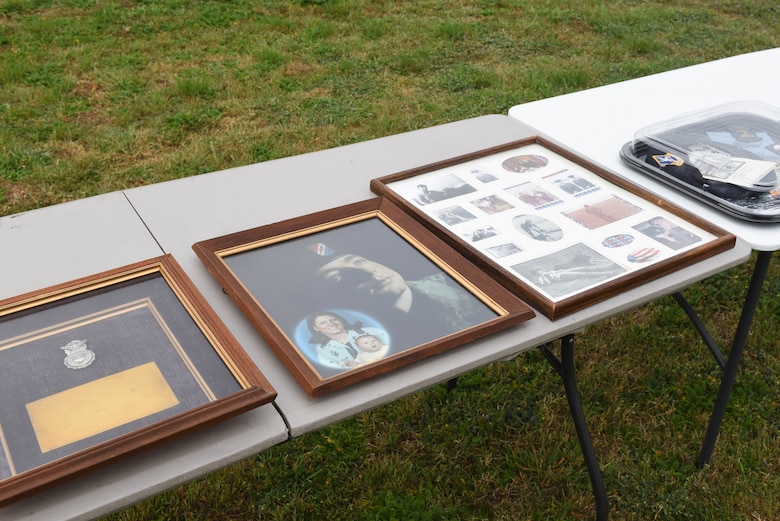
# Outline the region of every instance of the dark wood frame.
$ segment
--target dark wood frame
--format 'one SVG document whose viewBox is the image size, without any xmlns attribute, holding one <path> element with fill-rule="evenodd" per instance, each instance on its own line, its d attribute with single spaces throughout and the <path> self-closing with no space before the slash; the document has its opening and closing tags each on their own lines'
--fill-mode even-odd
<svg viewBox="0 0 780 521">
<path fill-rule="evenodd" d="M 181 316 L 189 315 L 194 324 L 182 326 L 200 339 L 201 346 L 211 345 L 216 354 L 215 360 L 222 360 L 225 367 L 218 370 L 236 380 L 228 385 L 240 389 L 220 397 L 213 397 L 206 403 L 121 435 L 52 461 L 18 473 L 0 481 L 0 506 L 22 499 L 68 479 L 84 474 L 117 460 L 272 401 L 276 396 L 276 392 L 203 298 L 172 256 L 166 255 L 0 301 L 0 317 L 12 320 L 20 314 L 36 313 L 59 304 L 66 306 L 75 301 L 66 299 L 94 295 L 120 284 L 147 277 L 162 277 L 185 311 L 176 311 Z M 195 370 L 204 371 L 205 367 L 196 365 Z"/>
<path fill-rule="evenodd" d="M 216 278 L 308 394 L 315 397 L 376 376 L 466 343 L 532 318 L 535 312 L 481 270 L 469 262 L 396 206 L 381 197 L 336 208 L 199 242 L 193 245 L 193 249 L 212 275 Z M 370 219 L 376 219 L 401 236 L 418 254 L 431 261 L 462 284 L 474 297 L 493 309 L 497 316 L 486 322 L 388 356 L 376 362 L 323 378 L 308 362 L 263 304 L 268 299 L 283 298 L 279 295 L 253 294 L 229 267 L 225 259 L 234 253 L 253 252 L 266 246 L 282 243 L 293 238 L 304 237 Z"/>
<path fill-rule="evenodd" d="M 735 236 L 716 226 L 636 185 L 542 136 L 536 135 L 487 149 L 371 180 L 370 187 L 373 192 L 390 200 L 458 250 L 516 294 L 531 304 L 549 318 L 554 320 L 616 295 L 627 289 L 640 285 L 733 247 L 736 240 Z M 628 273 L 614 280 L 555 302 L 455 234 L 389 186 L 393 183 L 496 154 L 505 152 L 534 144 L 539 145 L 569 161 L 609 183 L 647 201 L 648 206 L 653 206 L 680 218 L 690 224 L 715 236 L 715 239 L 682 253 Z"/>
</svg>

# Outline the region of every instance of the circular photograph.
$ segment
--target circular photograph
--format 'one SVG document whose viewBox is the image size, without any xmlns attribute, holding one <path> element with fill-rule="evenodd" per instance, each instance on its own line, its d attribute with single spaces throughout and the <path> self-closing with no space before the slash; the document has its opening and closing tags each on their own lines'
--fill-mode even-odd
<svg viewBox="0 0 780 521">
<path fill-rule="evenodd" d="M 368 315 L 352 310 L 334 309 L 315 312 L 300 321 L 295 330 L 295 344 L 308 360 L 320 368 L 322 372 L 332 375 L 342 371 L 363 366 L 379 360 L 386 356 L 390 349 L 390 337 L 385 328 L 377 321 Z"/>
<path fill-rule="evenodd" d="M 506 171 L 517 173 L 522 173 L 532 171 L 545 166 L 548 164 L 548 160 L 545 156 L 528 154 L 526 155 L 514 156 L 503 161 L 502 166 Z"/>
<path fill-rule="evenodd" d="M 561 228 L 551 221 L 535 215 L 518 215 L 512 219 L 512 224 L 518 231 L 522 232 L 531 238 L 535 240 L 547 242 L 552 242 L 560 240 L 563 236 L 563 232 Z"/>
</svg>

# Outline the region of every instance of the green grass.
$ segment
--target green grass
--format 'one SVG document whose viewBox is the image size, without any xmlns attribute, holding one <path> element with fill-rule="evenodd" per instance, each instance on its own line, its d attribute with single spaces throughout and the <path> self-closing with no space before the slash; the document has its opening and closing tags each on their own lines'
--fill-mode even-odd
<svg viewBox="0 0 780 521">
<path fill-rule="evenodd" d="M 780 7 L 764 0 L 671 2 L 660 0 L 607 2 L 588 0 L 534 2 L 515 0 L 417 1 L 277 0 L 0 0 L 0 216 L 93 195 L 332 147 L 490 113 L 505 113 L 515 104 L 780 45 Z M 491 365 L 462 377 L 454 392 L 438 386 L 290 442 L 111 516 L 111 520 L 344 519 L 373 520 L 496 519 L 519 520 L 592 519 L 594 502 L 560 381 L 541 355 L 532 351 L 511 362 Z M 719 372 L 682 312 L 670 297 L 591 326 L 577 340 L 578 377 L 587 415 L 609 494 L 613 519 L 780 520 L 778 373 L 779 266 L 775 259 L 711 466 L 699 471 L 693 466 L 717 389 Z M 750 268 L 743 265 L 686 291 L 724 346 L 729 341 Z"/>
<path fill-rule="evenodd" d="M 664 2 L 447 2 L 249 1 L 77 1 L 13 0 L 0 5 L 0 214 L 9 214 L 90 195 L 354 142 L 488 113 L 505 113 L 513 104 L 777 45 L 777 8 L 763 2 L 690 2 L 683 6 Z"/>
</svg>

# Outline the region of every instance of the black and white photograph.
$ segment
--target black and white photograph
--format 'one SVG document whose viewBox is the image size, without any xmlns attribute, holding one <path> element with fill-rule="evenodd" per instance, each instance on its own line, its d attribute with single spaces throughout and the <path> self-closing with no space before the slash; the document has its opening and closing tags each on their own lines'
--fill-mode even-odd
<svg viewBox="0 0 780 521">
<path fill-rule="evenodd" d="M 678 250 L 701 241 L 701 237 L 661 216 L 656 216 L 644 222 L 637 224 L 633 228 L 660 243 L 674 250 Z"/>
<path fill-rule="evenodd" d="M 469 175 L 473 177 L 478 181 L 484 184 L 493 182 L 498 180 L 499 178 L 492 172 L 480 169 L 474 169 L 469 172 Z"/>
<path fill-rule="evenodd" d="M 560 251 L 522 263 L 514 265 L 512 269 L 518 273 L 542 291 L 554 297 L 560 297 L 578 292 L 624 273 L 626 269 L 611 261 L 582 243 L 578 243 Z"/>
<path fill-rule="evenodd" d="M 476 219 L 477 217 L 460 206 L 451 206 L 437 211 L 437 216 L 441 221 L 450 226 L 452 226 Z"/>
<path fill-rule="evenodd" d="M 429 180 L 425 183 L 421 183 L 416 186 L 416 193 L 414 197 L 417 202 L 424 205 L 430 204 L 475 192 L 477 190 L 457 176 L 450 174 L 440 176 Z"/>
<path fill-rule="evenodd" d="M 472 242 L 476 242 L 480 241 L 497 236 L 499 231 L 490 226 L 479 226 L 462 232 L 463 237 Z"/>
<path fill-rule="evenodd" d="M 486 251 L 496 258 L 503 258 L 508 256 L 517 254 L 522 252 L 522 249 L 514 243 L 506 243 L 487 247 Z"/>
<path fill-rule="evenodd" d="M 587 179 L 583 176 L 575 173 L 567 169 L 547 176 L 543 178 L 557 188 L 575 197 L 581 197 L 601 188 Z"/>
<path fill-rule="evenodd" d="M 527 214 L 516 215 L 512 220 L 512 224 L 517 231 L 536 241 L 545 242 L 555 242 L 561 240 L 564 235 L 562 228 L 559 225 L 552 221 L 537 215 Z"/>
</svg>

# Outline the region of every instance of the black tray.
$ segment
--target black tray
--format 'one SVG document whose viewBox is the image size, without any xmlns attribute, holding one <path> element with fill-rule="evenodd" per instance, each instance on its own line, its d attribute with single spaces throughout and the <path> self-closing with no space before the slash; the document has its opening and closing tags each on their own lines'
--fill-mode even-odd
<svg viewBox="0 0 780 521">
<path fill-rule="evenodd" d="M 679 118 L 676 125 L 674 119 L 660 125 L 651 126 L 636 133 L 634 140 L 622 146 L 620 157 L 630 166 L 728 214 L 743 220 L 755 222 L 780 222 L 780 153 L 780 121 L 756 112 L 772 113 L 775 109 L 754 103 L 748 104 L 743 103 L 724 106 L 705 115 L 690 114 Z M 711 147 L 736 158 L 755 159 L 776 162 L 774 185 L 748 189 L 732 184 L 703 179 L 700 171 L 688 161 L 690 152 L 698 147 Z M 669 164 L 659 164 L 658 157 L 682 160 Z"/>
</svg>

